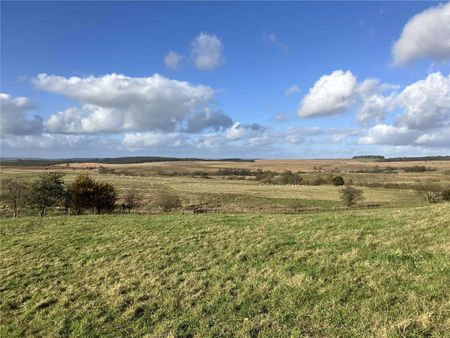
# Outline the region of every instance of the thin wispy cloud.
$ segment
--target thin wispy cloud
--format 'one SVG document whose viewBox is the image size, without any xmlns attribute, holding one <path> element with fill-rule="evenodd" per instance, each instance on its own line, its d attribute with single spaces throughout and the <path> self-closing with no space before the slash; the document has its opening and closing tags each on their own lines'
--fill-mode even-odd
<svg viewBox="0 0 450 338">
<path fill-rule="evenodd" d="M 280 49 L 284 51 L 285 51 L 289 50 L 289 46 L 281 41 L 276 34 L 272 33 L 268 33 L 264 34 L 264 39 L 267 43 Z"/>
</svg>

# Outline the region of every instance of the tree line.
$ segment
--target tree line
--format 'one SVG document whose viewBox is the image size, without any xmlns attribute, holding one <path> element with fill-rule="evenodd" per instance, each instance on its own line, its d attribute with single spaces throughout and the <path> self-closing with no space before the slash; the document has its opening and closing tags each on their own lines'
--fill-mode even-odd
<svg viewBox="0 0 450 338">
<path fill-rule="evenodd" d="M 67 214 L 74 213 L 79 215 L 87 211 L 100 214 L 112 212 L 117 207 L 118 194 L 113 185 L 109 183 L 98 182 L 87 175 L 78 175 L 72 183 L 65 184 L 63 179 L 64 175 L 59 173 L 50 172 L 40 176 L 30 184 L 19 178 L 6 179 L 2 183 L 2 187 L 3 198 L 7 201 L 13 212 L 15 218 L 23 207 L 30 207 L 38 211 L 40 216 L 43 217 L 48 209 L 56 206 L 63 207 Z M 130 190 L 123 197 L 122 209 L 129 212 L 133 209 L 138 207 L 142 196 L 135 191 Z"/>
</svg>

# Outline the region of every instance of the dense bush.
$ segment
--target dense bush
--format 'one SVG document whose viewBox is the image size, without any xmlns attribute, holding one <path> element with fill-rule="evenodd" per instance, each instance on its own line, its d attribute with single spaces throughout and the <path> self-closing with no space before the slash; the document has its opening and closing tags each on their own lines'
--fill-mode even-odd
<svg viewBox="0 0 450 338">
<path fill-rule="evenodd" d="M 364 200 L 363 193 L 361 190 L 354 188 L 350 186 L 345 186 L 341 191 L 340 197 L 343 202 L 344 202 L 346 206 L 350 207 L 354 205 L 359 202 Z"/>
<path fill-rule="evenodd" d="M 77 212 L 77 214 L 81 214 L 84 210 L 90 209 L 94 207 L 95 181 L 87 175 L 79 175 L 75 180 L 68 188 L 70 196 L 70 204 Z"/>
<path fill-rule="evenodd" d="M 111 212 L 115 209 L 117 197 L 117 194 L 114 187 L 108 183 L 96 183 L 94 190 L 94 198 L 93 202 L 94 210 L 98 213 Z"/>
<path fill-rule="evenodd" d="M 86 175 L 79 175 L 72 184 L 68 187 L 70 204 L 77 212 L 77 214 L 81 214 L 83 211 L 91 209 L 95 213 L 110 212 L 114 210 L 117 197 L 117 194 L 114 187 L 108 183 L 99 183 Z"/>
<path fill-rule="evenodd" d="M 332 179 L 332 183 L 336 186 L 340 186 L 344 185 L 345 181 L 344 181 L 343 177 L 339 176 L 337 176 Z"/>
</svg>

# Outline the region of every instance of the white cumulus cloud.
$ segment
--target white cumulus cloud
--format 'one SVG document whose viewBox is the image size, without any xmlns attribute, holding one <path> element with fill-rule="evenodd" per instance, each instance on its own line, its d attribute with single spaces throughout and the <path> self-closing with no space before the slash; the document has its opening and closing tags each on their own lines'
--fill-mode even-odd
<svg viewBox="0 0 450 338">
<path fill-rule="evenodd" d="M 412 144 L 419 134 L 415 131 L 411 130 L 404 126 L 398 127 L 390 125 L 382 124 L 378 124 L 368 130 L 367 136 L 365 136 L 359 139 L 359 144 L 376 144 L 399 145 L 408 145 Z"/>
<path fill-rule="evenodd" d="M 29 135 L 40 134 L 43 129 L 43 119 L 39 116 L 35 115 L 32 119 L 28 119 L 26 113 L 32 111 L 37 108 L 32 101 L 25 97 L 14 97 L 5 93 L 0 93 L 0 106 L 1 110 L 0 119 L 0 125 L 1 137 L 7 134 L 16 135 Z"/>
<path fill-rule="evenodd" d="M 305 118 L 309 117 L 326 116 L 332 115 L 344 112 L 353 103 L 354 97 L 354 91 L 357 81 L 355 76 L 349 71 L 337 70 L 328 75 L 323 75 L 314 85 L 303 99 L 299 107 L 298 112 L 299 116 Z"/>
<path fill-rule="evenodd" d="M 450 128 L 443 128 L 443 129 L 426 133 L 418 137 L 415 142 L 418 145 L 432 147 L 445 147 L 450 148 Z"/>
<path fill-rule="evenodd" d="M 377 79 L 366 79 L 357 86 L 356 91 L 358 95 L 358 103 L 359 103 L 357 115 L 356 114 L 357 119 L 360 123 L 364 124 L 372 120 L 380 121 L 384 119 L 386 112 L 393 110 L 395 105 L 395 94 L 392 90 L 398 89 L 398 86 L 383 84 Z M 391 91 L 387 96 L 383 93 L 387 91 Z"/>
<path fill-rule="evenodd" d="M 97 77 L 91 76 L 82 78 L 78 77 L 72 77 L 68 78 L 54 75 L 40 74 L 32 81 L 37 88 L 61 95 L 80 101 L 80 107 L 71 107 L 63 111 L 52 114 L 48 119 L 45 124 L 48 131 L 54 133 L 115 133 L 135 131 L 151 131 L 156 130 L 170 132 L 180 129 L 186 124 L 190 117 L 195 116 L 202 112 L 206 113 L 214 98 L 214 90 L 208 86 L 196 85 L 182 81 L 172 80 L 157 74 L 147 77 L 130 77 L 116 73 Z M 205 128 L 210 127 L 215 128 L 226 127 L 230 124 L 223 113 L 219 118 L 209 118 L 203 120 L 201 126 Z"/>
<path fill-rule="evenodd" d="M 398 95 L 397 104 L 403 109 L 403 113 L 399 118 L 399 122 L 410 128 L 424 130 L 450 124 L 450 75 L 444 76 L 439 72 L 428 75 L 425 80 L 420 80 L 408 86 Z"/>
<path fill-rule="evenodd" d="M 359 139 L 362 144 L 371 144 L 402 145 L 428 147 L 450 147 L 450 75 L 445 76 L 439 72 L 430 74 L 424 79 L 407 86 L 401 91 L 383 99 L 389 101 L 387 105 L 382 100 L 379 106 L 381 111 L 388 106 L 390 110 L 394 109 L 399 112 L 395 115 L 393 125 L 383 124 L 378 124 L 367 131 L 367 135 Z"/>
<path fill-rule="evenodd" d="M 179 147 L 184 145 L 185 141 L 183 135 L 179 133 L 144 132 L 146 133 L 126 133 L 122 141 L 122 145 L 128 148 L 147 148 L 151 147 L 155 148 L 174 147 Z"/>
<path fill-rule="evenodd" d="M 196 37 L 194 39 L 192 43 L 191 55 L 197 68 L 201 70 L 211 70 L 223 64 L 224 62 L 224 49 L 222 41 L 214 34 L 202 32 Z"/>
<path fill-rule="evenodd" d="M 395 43 L 393 47 L 393 57 L 395 65 L 406 64 L 419 59 L 427 57 L 437 61 L 450 60 L 450 2 L 445 3 L 424 11 L 411 18 L 404 27 L 400 37 Z"/>
</svg>

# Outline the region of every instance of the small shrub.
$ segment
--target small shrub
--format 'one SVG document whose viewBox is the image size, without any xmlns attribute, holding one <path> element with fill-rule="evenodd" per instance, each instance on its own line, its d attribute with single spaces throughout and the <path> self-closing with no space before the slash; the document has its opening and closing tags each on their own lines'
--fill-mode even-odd
<svg viewBox="0 0 450 338">
<path fill-rule="evenodd" d="M 346 186 L 341 190 L 341 194 L 340 196 L 341 200 L 345 203 L 346 206 L 350 207 L 358 203 L 359 202 L 364 200 L 363 193 L 361 190 L 354 188 L 350 186 Z"/>
<path fill-rule="evenodd" d="M 164 212 L 169 212 L 173 210 L 174 209 L 181 207 L 181 201 L 178 196 L 174 193 L 170 192 L 160 192 L 158 196 L 154 199 L 155 204 Z"/>
<path fill-rule="evenodd" d="M 441 197 L 443 201 L 450 201 L 450 188 L 446 188 L 448 189 L 444 189 L 441 193 Z"/>
<path fill-rule="evenodd" d="M 345 181 L 344 181 L 343 177 L 339 176 L 337 176 L 332 179 L 332 183 L 336 186 L 340 186 L 344 185 Z"/>
<path fill-rule="evenodd" d="M 102 166 L 100 166 L 98 170 L 99 174 L 115 174 L 115 169 Z"/>
</svg>

